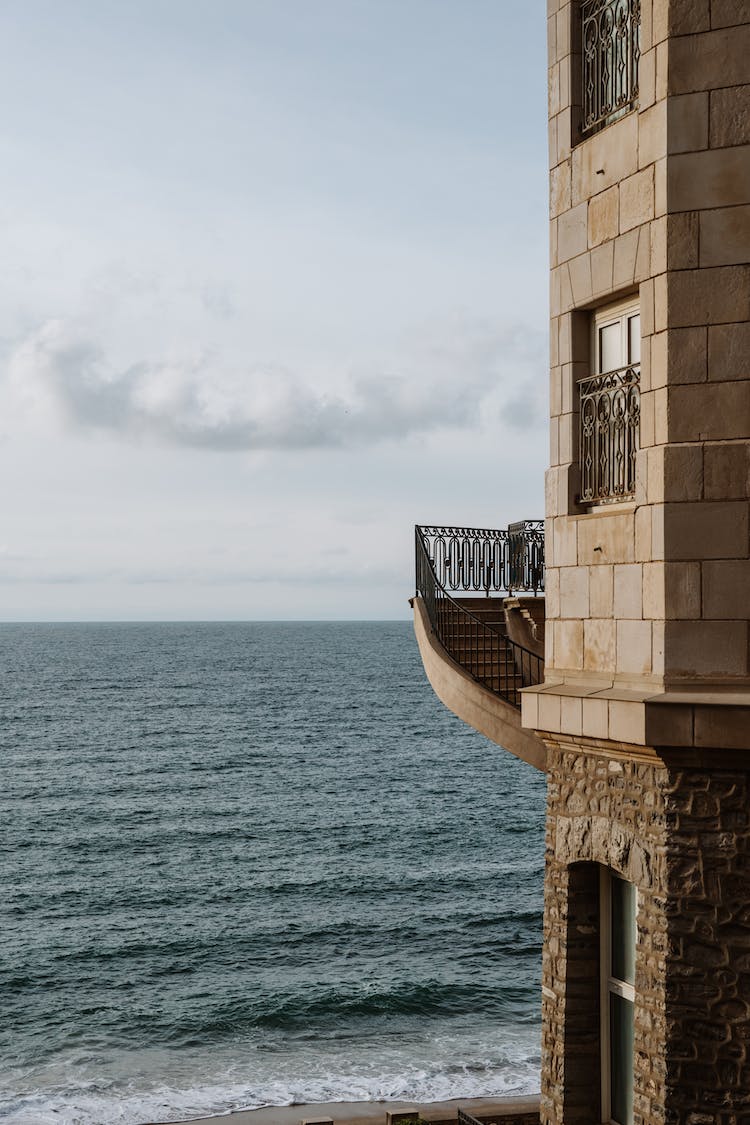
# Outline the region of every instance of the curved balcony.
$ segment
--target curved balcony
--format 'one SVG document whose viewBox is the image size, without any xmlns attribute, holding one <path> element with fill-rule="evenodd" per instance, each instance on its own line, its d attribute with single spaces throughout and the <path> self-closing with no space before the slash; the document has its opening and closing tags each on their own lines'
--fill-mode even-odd
<svg viewBox="0 0 750 1125">
<path fill-rule="evenodd" d="M 427 676 L 441 702 L 471 726 L 537 768 L 545 769 L 545 747 L 536 735 L 520 726 L 521 689 L 544 681 L 543 643 L 544 619 L 544 544 L 542 521 L 524 521 L 503 531 L 439 526 L 417 526 L 415 530 L 416 566 L 416 597 L 412 600 L 416 636 Z"/>
</svg>

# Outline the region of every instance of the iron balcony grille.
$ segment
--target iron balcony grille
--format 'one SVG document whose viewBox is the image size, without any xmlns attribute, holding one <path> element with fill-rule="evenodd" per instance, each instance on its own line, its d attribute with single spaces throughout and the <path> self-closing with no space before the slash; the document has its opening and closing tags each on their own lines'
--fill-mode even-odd
<svg viewBox="0 0 750 1125">
<path fill-rule="evenodd" d="M 475 593 L 508 592 L 533 590 L 534 594 L 544 589 L 544 521 L 520 521 L 503 530 L 425 525 L 419 528 L 427 547 L 438 582 L 452 592 Z"/>
<path fill-rule="evenodd" d="M 507 589 L 507 578 L 521 574 L 520 557 L 516 559 L 517 572 L 513 576 L 508 545 L 511 534 L 517 537 L 516 552 L 520 555 L 523 525 L 513 525 L 517 531 L 499 532 L 462 528 L 419 526 L 415 528 L 416 593 L 422 598 L 431 625 L 438 639 L 448 654 L 476 680 L 513 707 L 521 710 L 521 688 L 543 682 L 544 662 L 541 657 L 509 639 L 502 626 L 489 624 L 460 604 L 445 586 L 465 593 Z M 543 552 L 543 531 L 541 521 L 528 521 L 528 541 L 533 555 L 540 543 Z M 542 570 L 534 573 L 535 591 L 543 585 L 543 553 L 536 556 Z"/>
<path fill-rule="evenodd" d="M 581 8 L 582 32 L 583 111 L 581 132 L 586 135 L 617 119 L 637 104 L 639 85 L 640 35 L 640 0 L 583 0 Z"/>
<path fill-rule="evenodd" d="M 603 503 L 630 498 L 634 495 L 636 454 L 639 447 L 639 432 L 640 416 L 639 393 L 640 370 L 639 366 L 630 366 L 615 371 L 587 377 L 578 381 L 580 408 L 580 437 L 581 503 Z"/>
</svg>

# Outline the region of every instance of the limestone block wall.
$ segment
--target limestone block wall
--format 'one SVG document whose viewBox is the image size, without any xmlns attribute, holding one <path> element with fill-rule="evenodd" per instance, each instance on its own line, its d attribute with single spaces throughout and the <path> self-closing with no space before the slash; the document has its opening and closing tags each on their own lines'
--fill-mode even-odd
<svg viewBox="0 0 750 1125">
<path fill-rule="evenodd" d="M 609 683 L 653 691 L 666 684 L 747 686 L 750 682 L 750 223 L 750 6 L 743 0 L 642 0 L 640 84 L 637 110 L 584 140 L 576 130 L 577 2 L 548 0 L 551 266 L 550 467 L 547 478 L 547 679 Z M 597 511 L 579 504 L 577 380 L 591 371 L 591 311 L 631 294 L 639 298 L 641 315 L 641 422 L 635 498 Z"/>
<path fill-rule="evenodd" d="M 550 1125 L 588 1125 L 600 1121 L 599 954 L 598 864 L 610 868 L 637 886 L 634 1121 L 639 1125 L 660 1123 L 702 1125 L 734 1125 L 750 1117 L 750 774 L 730 765 L 708 772 L 644 756 L 623 758 L 597 749 L 558 742 L 548 749 L 549 782 L 546 851 L 541 1120 Z"/>
</svg>

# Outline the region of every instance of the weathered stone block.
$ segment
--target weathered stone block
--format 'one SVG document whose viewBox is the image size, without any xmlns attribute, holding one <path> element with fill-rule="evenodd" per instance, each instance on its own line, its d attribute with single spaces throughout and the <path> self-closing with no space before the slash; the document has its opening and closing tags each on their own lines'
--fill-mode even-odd
<svg viewBox="0 0 750 1125">
<path fill-rule="evenodd" d="M 577 146 L 572 152 L 572 202 L 575 206 L 638 172 L 638 120 L 636 114 L 629 114 L 621 120 Z"/>
<path fill-rule="evenodd" d="M 665 156 L 667 149 L 667 100 L 656 103 L 648 109 L 643 109 L 639 116 L 639 166 L 642 170 Z"/>
<path fill-rule="evenodd" d="M 712 148 L 750 144 L 750 84 L 712 90 L 710 96 L 710 143 Z M 743 5 L 745 0 L 739 0 Z"/>
<path fill-rule="evenodd" d="M 583 668 L 583 620 L 572 620 L 562 619 L 554 622 L 554 636 L 555 668 L 574 670 Z"/>
<path fill-rule="evenodd" d="M 722 560 L 707 561 L 702 564 L 703 615 L 707 618 L 732 620 L 743 617 L 750 618 L 750 559 Z"/>
<path fill-rule="evenodd" d="M 587 224 L 588 204 L 584 202 L 559 215 L 557 229 L 557 250 L 559 262 L 565 262 L 585 252 L 588 245 L 588 229 Z"/>
<path fill-rule="evenodd" d="M 750 22 L 737 27 L 720 29 L 699 35 L 687 36 L 673 39 L 669 45 L 669 90 L 671 94 L 682 94 L 700 90 L 711 90 L 750 83 Z"/>
<path fill-rule="evenodd" d="M 699 212 L 684 211 L 669 215 L 667 221 L 667 268 L 671 270 L 693 269 L 699 266 Z"/>
<path fill-rule="evenodd" d="M 706 500 L 723 500 L 742 499 L 750 495 L 750 448 L 747 441 L 707 445 L 704 450 L 704 492 Z"/>
<path fill-rule="evenodd" d="M 708 378 L 712 381 L 722 381 L 736 379 L 750 379 L 750 324 L 739 317 L 740 323 L 725 323 L 710 327 L 708 331 Z"/>
<path fill-rule="evenodd" d="M 640 225 L 651 221 L 654 217 L 654 177 L 652 168 L 648 167 L 625 180 L 620 183 L 620 204 L 619 227 L 623 233 Z"/>
<path fill-rule="evenodd" d="M 616 185 L 611 188 L 594 196 L 589 202 L 588 211 L 588 241 L 589 247 L 597 246 L 609 239 L 615 238 L 619 232 L 619 187 Z"/>
<path fill-rule="evenodd" d="M 709 139 L 709 95 L 706 91 L 669 98 L 663 105 L 667 106 L 667 127 L 666 147 L 669 154 L 698 151 L 708 148 Z"/>
<path fill-rule="evenodd" d="M 669 440 L 676 442 L 686 442 L 730 440 L 750 435 L 750 382 L 735 382 L 721 383 L 714 382 L 669 387 Z M 687 498 L 684 487 L 679 490 Z"/>
<path fill-rule="evenodd" d="M 669 34 L 675 36 L 686 35 L 711 30 L 711 7 L 710 0 L 679 0 L 679 2 L 673 2 L 669 8 L 669 21 L 668 26 Z"/>
<path fill-rule="evenodd" d="M 684 677 L 707 676 L 721 678 L 747 675 L 747 623 L 743 621 L 721 622 L 700 620 L 696 621 L 676 621 L 668 622 L 665 629 L 665 657 L 667 674 Z"/>
<path fill-rule="evenodd" d="M 556 217 L 567 211 L 571 205 L 571 172 L 570 161 L 565 162 L 550 171 L 550 213 L 552 217 Z"/>
<path fill-rule="evenodd" d="M 609 618 L 613 617 L 614 593 L 613 585 L 614 575 L 614 568 L 610 565 L 589 567 L 589 610 L 592 618 Z"/>
<path fill-rule="evenodd" d="M 615 288 L 619 289 L 634 285 L 635 280 L 637 256 L 640 231 L 633 230 L 619 236 L 615 241 L 614 248 L 613 283 Z"/>
<path fill-rule="evenodd" d="M 667 557 L 673 561 L 694 559 L 733 558 L 746 558 L 748 546 L 748 506 L 746 502 L 704 502 L 698 503 L 665 504 L 664 509 L 664 535 Z"/>
<path fill-rule="evenodd" d="M 657 463 L 660 456 L 662 461 L 663 499 L 667 501 L 699 501 L 703 495 L 703 444 L 664 445 L 653 452 Z M 670 417 L 672 421 L 672 409 L 677 414 L 680 403 L 672 400 L 672 388 L 670 388 Z M 670 426 L 669 437 L 671 441 L 688 441 L 686 437 L 678 437 Z M 689 390 L 701 389 L 704 385 L 700 384 L 695 388 L 691 386 Z M 673 388 L 677 393 L 686 388 Z M 685 420 L 680 416 L 678 421 L 685 424 Z"/>
<path fill-rule="evenodd" d="M 750 206 L 740 206 L 715 210 L 703 211 L 700 215 L 700 266 L 712 266 L 750 262 Z"/>
<path fill-rule="evenodd" d="M 664 577 L 665 589 L 665 611 L 664 615 L 666 619 L 695 619 L 701 617 L 701 564 L 697 562 L 670 562 L 665 563 Z"/>
<path fill-rule="evenodd" d="M 643 577 L 641 565 L 637 563 L 614 566 L 614 617 L 620 619 L 641 619 L 643 615 Z"/>
<path fill-rule="evenodd" d="M 560 615 L 565 618 L 588 617 L 589 613 L 589 574 L 586 567 L 565 567 L 559 572 L 560 578 Z"/>
<path fill-rule="evenodd" d="M 614 245 L 611 241 L 591 249 L 590 256 L 592 292 L 594 297 L 607 297 L 611 294 L 613 287 Z"/>
<path fill-rule="evenodd" d="M 615 667 L 616 655 L 616 622 L 612 619 L 587 618 L 584 622 L 584 669 L 592 671 L 613 673 Z"/>
<path fill-rule="evenodd" d="M 617 671 L 625 674 L 644 675 L 650 673 L 652 668 L 651 629 L 651 622 L 646 620 L 617 620 Z"/>
<path fill-rule="evenodd" d="M 736 265 L 693 270 L 685 270 L 669 274 L 667 290 L 669 327 L 674 328 L 718 324 L 743 321 L 750 317 L 750 267 Z M 655 282 L 655 300 L 659 288 Z"/>
<path fill-rule="evenodd" d="M 669 384 L 704 382 L 708 376 L 708 329 L 704 326 L 670 329 L 666 338 L 669 357 Z"/>
<path fill-rule="evenodd" d="M 750 148 L 742 146 L 673 155 L 669 160 L 667 183 L 669 207 L 671 211 L 685 211 L 738 205 L 750 203 Z"/>
<path fill-rule="evenodd" d="M 568 262 L 570 283 L 572 292 L 572 305 L 581 306 L 591 301 L 593 294 L 593 286 L 591 270 L 591 257 L 589 253 L 584 253 Z"/>
<path fill-rule="evenodd" d="M 748 14 L 746 0 L 711 0 L 711 22 L 713 28 L 718 28 L 747 23 Z"/>
<path fill-rule="evenodd" d="M 632 511 L 623 511 L 611 514 L 596 514 L 582 518 L 577 521 L 578 565 L 596 566 L 605 564 L 634 562 L 634 521 Z"/>
</svg>

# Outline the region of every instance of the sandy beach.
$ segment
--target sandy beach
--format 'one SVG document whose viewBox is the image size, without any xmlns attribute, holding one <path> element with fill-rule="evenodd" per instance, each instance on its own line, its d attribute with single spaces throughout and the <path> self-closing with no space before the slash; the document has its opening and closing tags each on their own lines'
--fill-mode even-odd
<svg viewBox="0 0 750 1125">
<path fill-rule="evenodd" d="M 522 1097 L 461 1099 L 429 1103 L 392 1101 L 372 1102 L 347 1102 L 263 1108 L 192 1120 L 191 1125 L 299 1125 L 303 1121 L 330 1118 L 337 1125 L 358 1125 L 361 1121 L 385 1125 L 387 1112 L 415 1110 L 431 1122 L 454 1121 L 458 1106 L 479 1118 L 491 1118 L 493 1114 L 501 1115 L 530 1113 L 538 1114 L 540 1098 L 532 1096 Z M 148 1125 L 162 1125 L 154 1122 Z"/>
</svg>

